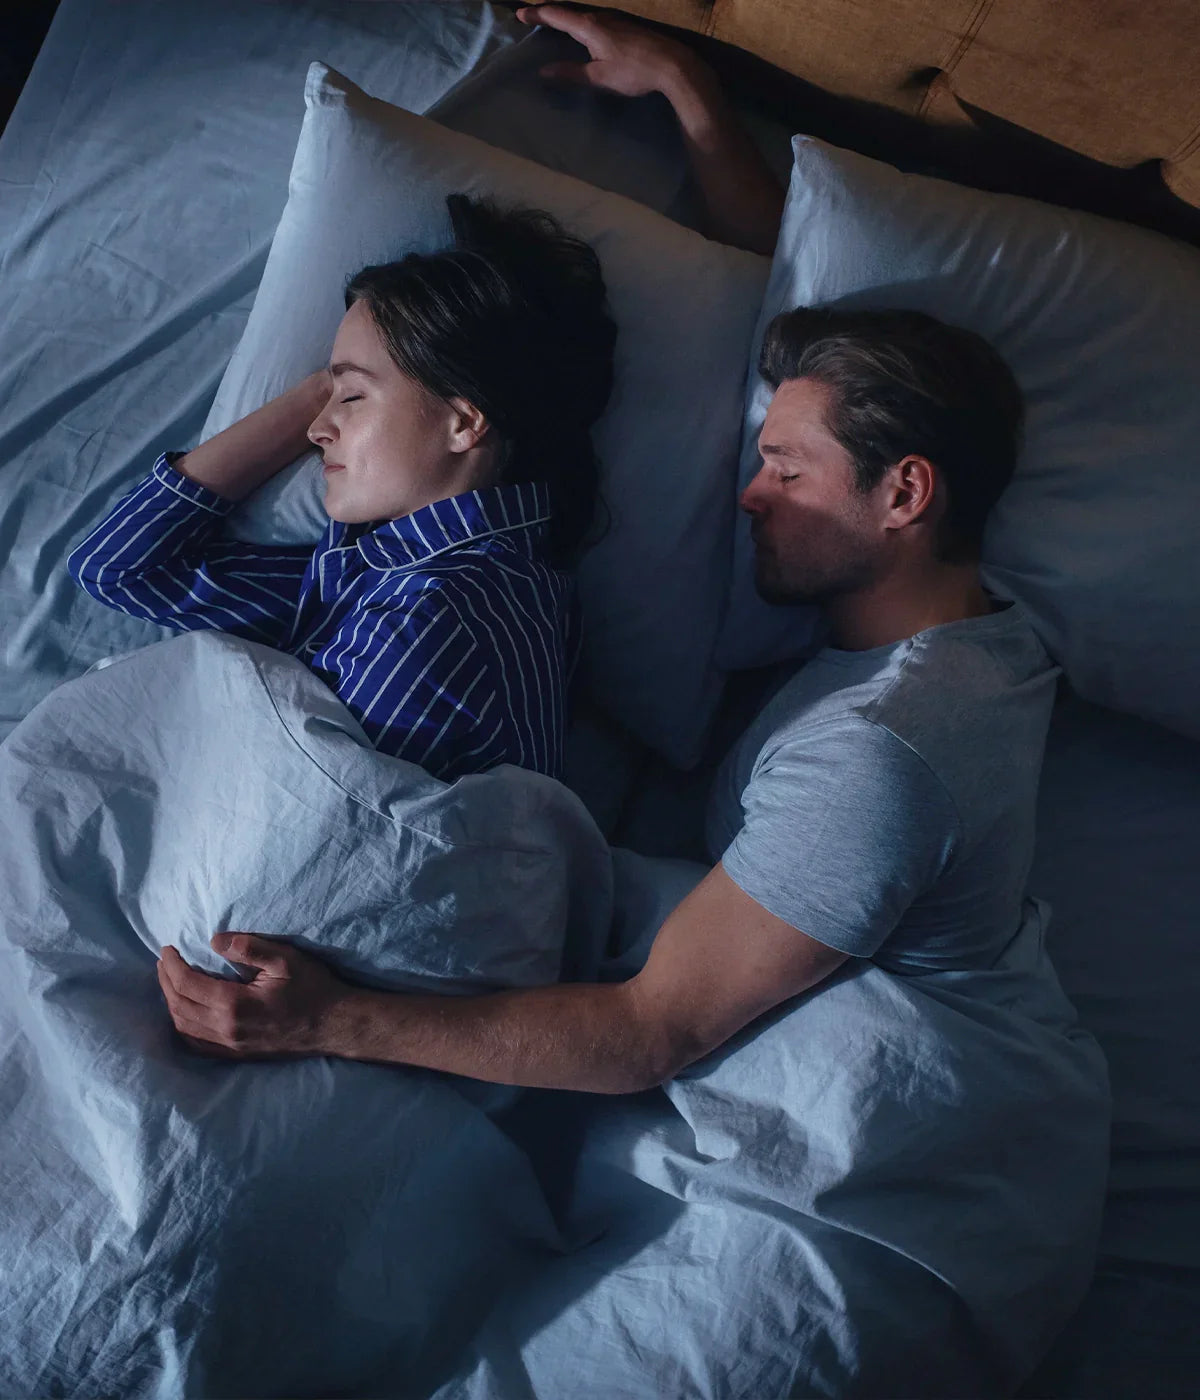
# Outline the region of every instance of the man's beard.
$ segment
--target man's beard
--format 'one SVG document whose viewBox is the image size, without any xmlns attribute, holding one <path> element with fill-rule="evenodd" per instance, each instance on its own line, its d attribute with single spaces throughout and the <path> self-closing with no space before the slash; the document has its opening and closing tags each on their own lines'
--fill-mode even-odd
<svg viewBox="0 0 1200 1400">
<path fill-rule="evenodd" d="M 758 595 L 771 606 L 792 606 L 807 605 L 824 608 L 837 599 L 860 590 L 873 581 L 874 571 L 870 562 L 860 557 L 813 561 L 785 570 L 779 566 L 774 556 L 765 550 L 760 542 L 755 549 L 755 584 Z"/>
</svg>

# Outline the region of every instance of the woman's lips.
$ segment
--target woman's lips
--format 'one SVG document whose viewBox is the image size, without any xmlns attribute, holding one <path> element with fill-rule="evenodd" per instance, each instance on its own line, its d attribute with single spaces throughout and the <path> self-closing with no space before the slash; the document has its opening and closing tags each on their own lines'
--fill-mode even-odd
<svg viewBox="0 0 1200 1400">
<path fill-rule="evenodd" d="M 329 462 L 325 462 L 324 465 L 324 470 L 326 473 L 338 471 L 345 469 L 343 464 Z"/>
</svg>

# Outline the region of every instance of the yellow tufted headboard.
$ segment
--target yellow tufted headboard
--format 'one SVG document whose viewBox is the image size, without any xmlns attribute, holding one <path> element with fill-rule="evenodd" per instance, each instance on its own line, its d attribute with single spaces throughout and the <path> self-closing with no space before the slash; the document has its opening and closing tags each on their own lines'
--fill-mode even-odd
<svg viewBox="0 0 1200 1400">
<path fill-rule="evenodd" d="M 724 41 L 831 92 L 881 104 L 940 123 L 968 122 L 965 103 L 1099 161 L 1123 168 L 1158 160 L 1166 185 L 1181 199 L 1200 207 L 1200 0 L 591 0 L 595 7 L 614 8 Z"/>
</svg>

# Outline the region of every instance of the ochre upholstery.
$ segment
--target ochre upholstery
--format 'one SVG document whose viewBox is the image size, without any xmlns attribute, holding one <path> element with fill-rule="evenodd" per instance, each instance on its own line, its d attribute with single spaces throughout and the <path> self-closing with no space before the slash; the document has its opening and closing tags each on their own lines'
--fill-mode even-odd
<svg viewBox="0 0 1200 1400">
<path fill-rule="evenodd" d="M 880 103 L 939 122 L 968 120 L 962 104 L 978 108 L 1097 160 L 1124 168 L 1157 159 L 1168 187 L 1180 198 L 1200 207 L 1200 0 L 594 0 L 595 7 L 616 8 L 730 43 L 831 92 Z"/>
</svg>

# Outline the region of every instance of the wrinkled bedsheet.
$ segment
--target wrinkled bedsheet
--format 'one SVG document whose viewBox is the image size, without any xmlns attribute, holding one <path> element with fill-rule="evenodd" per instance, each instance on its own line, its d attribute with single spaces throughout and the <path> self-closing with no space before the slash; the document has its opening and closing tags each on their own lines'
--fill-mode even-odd
<svg viewBox="0 0 1200 1400">
<path fill-rule="evenodd" d="M 420 1393 L 429 1388 L 497 1291 L 559 1239 L 529 1163 L 487 1116 L 510 1097 L 506 1091 L 464 1093 L 446 1076 L 324 1059 L 236 1064 L 193 1056 L 174 1035 L 155 979 L 156 952 L 171 941 L 193 962 L 232 973 L 206 944 L 217 928 L 255 929 L 289 936 L 375 984 L 453 991 L 556 981 L 568 933 L 574 949 L 596 948 L 610 926 L 611 866 L 608 849 L 580 803 L 557 782 L 509 767 L 446 786 L 412 765 L 376 753 L 335 695 L 295 659 L 212 633 L 187 635 L 137 652 L 53 691 L 0 746 L 0 1396 L 177 1396 Z"/>
<path fill-rule="evenodd" d="M 658 1092 L 588 1108 L 575 1119 L 569 1228 L 586 1246 L 546 1262 L 527 1284 L 504 1295 L 441 1400 L 510 1400 L 570 1396 L 572 1400 L 746 1400 L 790 1396 L 978 1396 L 1011 1394 L 1079 1303 L 1091 1275 L 1107 1170 L 1109 1104 L 1104 1060 L 1060 990 L 1043 948 L 1045 907 L 1030 901 L 1026 922 L 996 966 L 985 972 L 898 976 L 861 963 L 756 1026 Z M 639 966 L 650 930 L 704 872 L 690 863 L 615 853 L 619 967 Z"/>
<path fill-rule="evenodd" d="M 579 800 L 555 781 L 508 767 L 447 785 L 373 750 L 338 698 L 294 658 L 217 634 L 191 634 L 127 655 L 54 691 L 0 744 L 0 1047 L 0 1326 L 0 1394 L 242 1395 L 327 1394 L 620 1397 L 998 1393 L 1020 1381 L 1083 1294 L 1092 1266 L 1108 1155 L 1104 1066 L 1045 963 L 1039 905 L 993 970 L 902 978 L 863 964 L 781 1011 L 660 1091 L 625 1100 L 533 1095 L 514 1135 L 512 1094 L 431 1074 L 323 1059 L 236 1065 L 193 1057 L 173 1035 L 154 978 L 155 953 L 169 940 L 196 964 L 231 973 L 207 945 L 215 928 L 260 929 L 320 950 L 351 975 L 388 986 L 464 991 L 633 971 L 666 913 L 704 872 L 695 864 L 610 853 Z"/>
</svg>

